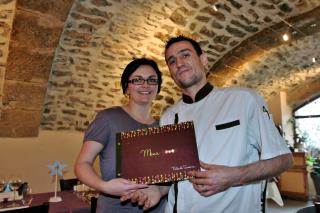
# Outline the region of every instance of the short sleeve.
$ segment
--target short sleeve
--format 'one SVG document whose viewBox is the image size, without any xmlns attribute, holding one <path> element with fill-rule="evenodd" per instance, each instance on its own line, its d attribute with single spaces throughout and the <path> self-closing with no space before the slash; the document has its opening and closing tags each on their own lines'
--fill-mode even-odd
<svg viewBox="0 0 320 213">
<path fill-rule="evenodd" d="M 261 96 L 254 92 L 252 94 L 251 104 L 249 108 L 249 133 L 250 143 L 257 148 L 260 153 L 261 159 L 269 159 L 283 154 L 290 153 L 290 151 L 277 129 L 272 119 L 272 116 L 269 111 L 266 103 Z"/>
<path fill-rule="evenodd" d="M 111 131 L 109 125 L 107 113 L 104 111 L 102 111 L 98 113 L 95 118 L 90 124 L 85 132 L 84 139 L 83 141 L 95 141 L 100 143 L 104 145 L 106 145 L 107 142 Z"/>
</svg>

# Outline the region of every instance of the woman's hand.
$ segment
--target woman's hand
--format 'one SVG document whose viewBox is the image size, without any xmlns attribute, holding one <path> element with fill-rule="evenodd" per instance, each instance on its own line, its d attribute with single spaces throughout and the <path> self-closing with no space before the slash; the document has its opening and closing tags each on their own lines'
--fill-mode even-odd
<svg viewBox="0 0 320 213">
<path fill-rule="evenodd" d="M 109 181 L 105 182 L 102 188 L 104 193 L 116 196 L 123 196 L 136 191 L 136 190 L 141 189 L 148 188 L 148 185 L 142 184 L 137 184 L 131 181 L 121 178 L 116 178 Z"/>
</svg>

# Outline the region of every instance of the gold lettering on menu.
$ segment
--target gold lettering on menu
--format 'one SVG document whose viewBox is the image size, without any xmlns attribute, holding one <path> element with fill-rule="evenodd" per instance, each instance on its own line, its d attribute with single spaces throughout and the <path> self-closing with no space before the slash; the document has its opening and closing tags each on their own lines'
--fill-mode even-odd
<svg viewBox="0 0 320 213">
<path fill-rule="evenodd" d="M 144 149 L 139 152 L 144 154 L 142 155 L 145 157 L 153 157 L 161 155 L 160 154 L 160 152 L 152 152 L 152 150 L 150 149 Z"/>
</svg>

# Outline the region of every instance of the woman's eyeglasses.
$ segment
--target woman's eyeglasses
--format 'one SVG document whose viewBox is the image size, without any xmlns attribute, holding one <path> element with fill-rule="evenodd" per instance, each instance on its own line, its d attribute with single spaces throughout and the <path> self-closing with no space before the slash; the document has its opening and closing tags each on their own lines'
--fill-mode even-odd
<svg viewBox="0 0 320 213">
<path fill-rule="evenodd" d="M 134 78 L 130 80 L 128 80 L 128 83 L 131 83 L 135 85 L 141 85 L 145 83 L 145 81 L 146 81 L 148 85 L 158 85 L 159 81 L 158 79 L 154 78 L 146 78 L 148 79 L 140 78 Z"/>
</svg>

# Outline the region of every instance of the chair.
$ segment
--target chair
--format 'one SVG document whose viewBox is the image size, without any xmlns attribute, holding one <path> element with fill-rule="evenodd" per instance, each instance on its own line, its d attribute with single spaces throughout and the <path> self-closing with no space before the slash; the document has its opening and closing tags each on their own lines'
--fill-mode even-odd
<svg viewBox="0 0 320 213">
<path fill-rule="evenodd" d="M 97 202 L 98 198 L 93 196 L 92 195 L 90 202 L 91 200 L 91 213 L 95 213 L 96 211 L 97 206 Z"/>
<path fill-rule="evenodd" d="M 31 206 L 27 208 L 16 209 L 14 210 L 3 211 L 3 213 L 48 213 L 49 211 L 49 202 L 45 202 L 41 205 L 35 206 Z"/>
<path fill-rule="evenodd" d="M 320 195 L 320 174 L 319 174 L 315 172 L 311 172 L 310 175 L 314 184 L 314 185 L 316 192 L 317 195 Z"/>
<path fill-rule="evenodd" d="M 315 206 L 308 206 L 310 207 L 305 207 L 301 209 L 300 209 L 295 213 L 315 213 L 319 211 L 317 211 Z"/>
<path fill-rule="evenodd" d="M 79 180 L 76 178 L 72 178 L 74 179 L 60 179 L 60 190 L 63 191 L 69 190 L 73 190 L 73 186 L 77 185 Z"/>
</svg>

